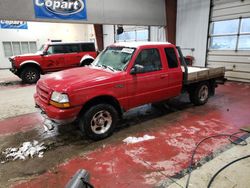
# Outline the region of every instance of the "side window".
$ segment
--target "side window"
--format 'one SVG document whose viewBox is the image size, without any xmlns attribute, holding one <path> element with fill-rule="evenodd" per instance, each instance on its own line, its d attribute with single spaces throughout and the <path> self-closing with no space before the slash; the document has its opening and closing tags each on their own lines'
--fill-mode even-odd
<svg viewBox="0 0 250 188">
<path fill-rule="evenodd" d="M 80 46 L 77 44 L 69 44 L 71 45 L 66 45 L 64 46 L 65 48 L 66 53 L 76 53 L 80 51 Z"/>
<path fill-rule="evenodd" d="M 94 43 L 83 43 L 82 45 L 81 43 L 82 52 L 95 52 L 96 51 Z"/>
<path fill-rule="evenodd" d="M 53 47 L 51 46 L 49 46 L 47 50 L 47 54 L 53 54 Z"/>
<path fill-rule="evenodd" d="M 157 71 L 162 69 L 162 63 L 161 65 L 160 55 L 158 49 L 143 49 L 139 54 L 136 59 L 135 64 L 139 64 L 139 65 L 143 66 L 144 72 L 148 72 Z"/>
<path fill-rule="evenodd" d="M 52 48 L 52 53 L 55 54 L 62 54 L 66 53 L 65 48 L 63 45 L 54 45 L 56 46 L 51 46 Z"/>
<path fill-rule="evenodd" d="M 165 52 L 167 59 L 168 63 L 168 67 L 171 68 L 176 68 L 178 67 L 178 63 L 176 55 L 174 48 L 165 48 Z"/>
</svg>

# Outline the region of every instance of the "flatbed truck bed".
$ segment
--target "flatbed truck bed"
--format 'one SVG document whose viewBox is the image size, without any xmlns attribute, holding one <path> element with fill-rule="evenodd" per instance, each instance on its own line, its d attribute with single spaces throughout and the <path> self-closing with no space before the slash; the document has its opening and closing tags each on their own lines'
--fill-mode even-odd
<svg viewBox="0 0 250 188">
<path fill-rule="evenodd" d="M 212 79 L 216 79 L 223 78 L 224 80 L 225 68 L 223 67 L 212 68 L 200 67 L 193 67 L 187 66 L 187 71 L 188 69 L 187 76 L 187 77 L 184 84 L 190 84 L 202 81 L 204 81 Z M 183 66 L 182 67 L 183 74 L 185 71 L 185 70 Z"/>
</svg>

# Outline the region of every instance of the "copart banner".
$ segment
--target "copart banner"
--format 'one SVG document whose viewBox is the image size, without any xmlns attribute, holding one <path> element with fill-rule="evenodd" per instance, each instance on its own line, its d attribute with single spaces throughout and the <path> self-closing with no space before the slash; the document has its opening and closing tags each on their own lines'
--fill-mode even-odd
<svg viewBox="0 0 250 188">
<path fill-rule="evenodd" d="M 72 20 L 86 20 L 87 18 L 86 1 L 84 0 L 33 0 L 34 4 L 35 17 L 38 18 L 49 19 L 53 19 Z"/>
<path fill-rule="evenodd" d="M 1 20 L 0 23 L 0 28 L 3 29 L 28 29 L 28 25 L 27 22 L 23 21 L 15 21 Z"/>
</svg>

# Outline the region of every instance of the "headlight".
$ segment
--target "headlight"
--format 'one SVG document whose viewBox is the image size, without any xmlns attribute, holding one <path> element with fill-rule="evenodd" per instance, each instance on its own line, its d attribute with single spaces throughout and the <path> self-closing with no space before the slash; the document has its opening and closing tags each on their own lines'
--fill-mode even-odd
<svg viewBox="0 0 250 188">
<path fill-rule="evenodd" d="M 52 93 L 51 100 L 52 100 L 59 103 L 64 103 L 69 102 L 69 99 L 67 94 L 63 94 L 55 91 Z"/>
<path fill-rule="evenodd" d="M 51 96 L 50 104 L 56 107 L 61 108 L 66 108 L 70 107 L 69 100 L 69 98 L 67 94 L 64 94 L 54 91 Z"/>
</svg>

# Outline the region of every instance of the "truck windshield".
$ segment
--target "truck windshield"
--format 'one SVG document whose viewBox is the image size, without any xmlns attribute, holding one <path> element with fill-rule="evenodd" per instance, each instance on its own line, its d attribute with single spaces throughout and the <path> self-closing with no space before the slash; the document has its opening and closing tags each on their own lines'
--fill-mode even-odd
<svg viewBox="0 0 250 188">
<path fill-rule="evenodd" d="M 43 53 L 46 49 L 47 47 L 48 46 L 43 44 L 39 49 L 37 52 L 39 53 Z"/>
<path fill-rule="evenodd" d="M 39 48 L 38 52 L 39 51 L 43 52 L 45 47 L 45 45 L 43 45 Z"/>
<path fill-rule="evenodd" d="M 125 70 L 135 50 L 135 48 L 121 47 L 108 47 L 105 51 L 100 54 L 95 60 L 92 65 L 97 67 L 101 67 L 109 69 L 113 71 L 121 71 Z"/>
</svg>

